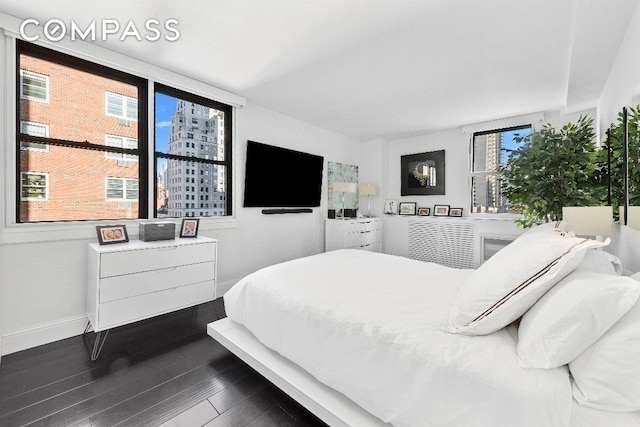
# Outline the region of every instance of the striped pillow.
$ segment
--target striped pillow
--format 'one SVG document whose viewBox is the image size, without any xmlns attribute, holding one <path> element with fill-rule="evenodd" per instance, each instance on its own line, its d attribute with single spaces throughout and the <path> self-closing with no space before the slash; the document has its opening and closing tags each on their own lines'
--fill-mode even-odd
<svg viewBox="0 0 640 427">
<path fill-rule="evenodd" d="M 459 291 L 450 313 L 448 332 L 472 335 L 484 335 L 497 331 L 519 318 L 542 296 L 559 281 L 576 268 L 585 256 L 585 249 L 609 245 L 609 240 L 602 242 L 576 237 L 571 233 L 558 231 L 523 235 L 494 255 L 471 275 Z"/>
</svg>

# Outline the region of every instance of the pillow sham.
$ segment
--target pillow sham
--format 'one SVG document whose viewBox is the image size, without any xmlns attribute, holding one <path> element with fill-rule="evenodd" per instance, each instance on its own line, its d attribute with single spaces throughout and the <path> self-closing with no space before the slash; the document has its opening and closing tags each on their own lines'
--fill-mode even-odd
<svg viewBox="0 0 640 427">
<path fill-rule="evenodd" d="M 535 368 L 555 368 L 571 362 L 599 338 L 634 305 L 640 296 L 640 283 L 628 277 L 598 273 L 578 268 L 559 282 L 543 296 L 523 315 L 518 328 L 517 355 L 526 367 Z"/>
<path fill-rule="evenodd" d="M 484 335 L 497 331 L 517 319 L 554 285 L 577 267 L 584 257 L 586 249 L 608 245 L 610 240 L 603 242 L 575 237 L 572 233 L 558 232 L 546 233 L 540 232 L 519 237 L 490 258 L 469 277 L 459 291 L 450 313 L 449 324 L 445 329 L 449 332 L 471 335 Z"/>
<path fill-rule="evenodd" d="M 631 412 L 640 410 L 640 302 L 638 302 L 599 339 L 568 365 L 573 378 L 573 395 L 580 405 L 602 410 L 622 412 Z"/>
</svg>

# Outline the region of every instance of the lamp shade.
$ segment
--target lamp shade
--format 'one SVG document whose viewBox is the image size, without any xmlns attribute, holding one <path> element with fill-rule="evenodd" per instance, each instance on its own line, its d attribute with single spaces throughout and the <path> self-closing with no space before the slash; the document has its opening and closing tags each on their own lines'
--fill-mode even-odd
<svg viewBox="0 0 640 427">
<path fill-rule="evenodd" d="M 350 193 L 355 193 L 356 191 L 356 183 L 342 182 L 334 182 L 333 185 L 333 192 Z"/>
<path fill-rule="evenodd" d="M 378 187 L 374 185 L 370 184 L 360 185 L 360 189 L 359 191 L 360 195 L 365 195 L 369 196 L 370 195 L 374 195 L 378 193 Z"/>
<path fill-rule="evenodd" d="M 573 231 L 576 235 L 589 236 L 608 236 L 612 234 L 613 224 L 613 210 L 611 206 L 591 206 L 587 207 L 563 207 L 563 220 L 566 224 L 565 229 L 568 231 Z"/>
</svg>

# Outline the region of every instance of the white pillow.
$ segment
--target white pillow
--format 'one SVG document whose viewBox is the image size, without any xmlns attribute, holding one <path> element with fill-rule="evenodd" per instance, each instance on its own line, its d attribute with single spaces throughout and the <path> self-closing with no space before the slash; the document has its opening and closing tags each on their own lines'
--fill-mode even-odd
<svg viewBox="0 0 640 427">
<path fill-rule="evenodd" d="M 633 306 L 640 296 L 640 283 L 628 277 L 598 273 L 576 269 L 552 288 L 530 309 L 522 317 L 518 330 L 517 354 L 525 366 L 532 368 L 555 368 L 566 364 L 573 360 L 600 337 Z"/>
<path fill-rule="evenodd" d="M 585 254 L 583 261 L 578 266 L 575 270 L 584 270 L 601 273 L 615 275 L 621 275 L 623 271 L 622 261 L 614 255 L 604 250 L 599 249 L 588 249 Z"/>
<path fill-rule="evenodd" d="M 604 242 L 575 237 L 572 233 L 556 232 L 548 233 L 540 232 L 521 236 L 494 255 L 472 274 L 461 288 L 450 312 L 449 325 L 445 328 L 448 332 L 472 335 L 484 335 L 497 331 L 517 319 L 556 283 L 576 268 L 583 258 L 587 248 L 609 245 L 609 239 Z"/>
<path fill-rule="evenodd" d="M 523 237 L 541 232 L 545 233 L 552 232 L 563 232 L 566 224 L 562 221 L 552 221 L 533 226 L 529 228 L 521 234 L 518 238 Z"/>
<path fill-rule="evenodd" d="M 602 410 L 622 412 L 640 411 L 640 302 L 638 302 L 598 340 L 568 365 L 573 378 L 573 396 L 581 405 Z"/>
</svg>

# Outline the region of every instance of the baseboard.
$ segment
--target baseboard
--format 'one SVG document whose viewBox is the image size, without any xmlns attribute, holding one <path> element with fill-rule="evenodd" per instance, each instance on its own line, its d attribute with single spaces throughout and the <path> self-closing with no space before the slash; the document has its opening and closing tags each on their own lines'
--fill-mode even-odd
<svg viewBox="0 0 640 427">
<path fill-rule="evenodd" d="M 41 325 L 4 335 L 0 339 L 0 355 L 6 355 L 53 342 L 82 334 L 86 326 L 88 319 L 84 316 L 77 316 L 77 317 L 65 319 L 45 325 Z M 220 298 L 239 280 L 233 280 L 222 283 L 216 283 L 216 297 Z"/>
<path fill-rule="evenodd" d="M 44 325 L 37 326 L 20 331 L 6 334 L 1 337 L 2 345 L 1 347 L 2 355 L 6 355 L 53 342 L 82 334 L 88 321 L 85 315 L 76 317 L 64 319 L 59 321 Z"/>
</svg>

